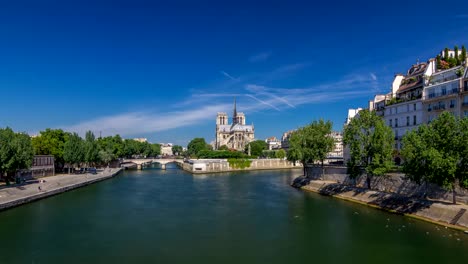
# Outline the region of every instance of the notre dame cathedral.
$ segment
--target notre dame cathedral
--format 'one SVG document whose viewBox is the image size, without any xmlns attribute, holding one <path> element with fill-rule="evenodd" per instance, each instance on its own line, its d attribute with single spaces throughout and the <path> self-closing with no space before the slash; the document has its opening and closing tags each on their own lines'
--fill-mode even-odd
<svg viewBox="0 0 468 264">
<path fill-rule="evenodd" d="M 240 151 L 244 151 L 247 144 L 254 140 L 254 125 L 245 125 L 246 121 L 244 113 L 241 112 L 237 113 L 236 105 L 236 101 L 234 99 L 234 109 L 233 113 L 232 124 L 229 124 L 228 114 L 222 112 L 217 114 L 216 125 L 216 135 L 215 148 L 218 149 L 224 145 L 230 149 L 234 149 Z"/>
</svg>

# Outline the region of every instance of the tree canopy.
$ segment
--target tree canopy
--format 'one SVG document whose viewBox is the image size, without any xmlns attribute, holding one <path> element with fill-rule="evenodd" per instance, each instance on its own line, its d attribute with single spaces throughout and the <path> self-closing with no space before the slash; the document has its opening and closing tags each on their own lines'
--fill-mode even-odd
<svg viewBox="0 0 468 264">
<path fill-rule="evenodd" d="M 403 169 L 408 177 L 418 183 L 425 182 L 429 182 L 434 183 L 448 190 L 453 190 L 453 202 L 456 203 L 456 196 L 455 189 L 457 185 L 465 187 L 468 186 L 468 118 L 458 119 L 448 112 L 444 112 L 438 118 L 434 120 L 428 125 L 423 124 L 417 129 L 406 134 L 403 138 L 402 156 L 404 157 Z"/>
<path fill-rule="evenodd" d="M 248 152 L 249 145 L 250 147 L 250 155 L 258 157 L 258 156 L 262 156 L 263 151 L 267 149 L 267 144 L 265 141 L 261 140 L 256 140 L 247 144 L 245 151 Z"/>
<path fill-rule="evenodd" d="M 32 143 L 34 150 L 34 154 L 39 155 L 53 155 L 55 163 L 57 168 L 61 169 L 64 165 L 64 157 L 63 159 L 64 151 L 64 145 L 67 140 L 70 133 L 65 132 L 61 129 L 52 129 L 48 128 L 45 130 L 40 132 L 38 136 L 32 138 Z"/>
<path fill-rule="evenodd" d="M 76 133 L 72 133 L 74 134 L 69 135 L 68 139 L 65 144 L 64 149 L 64 158 L 65 162 L 71 165 L 77 165 L 85 160 L 85 148 L 83 139 Z"/>
<path fill-rule="evenodd" d="M 347 163 L 349 175 L 354 178 L 361 175 L 365 171 L 367 175 L 367 183 L 369 189 L 372 176 L 382 176 L 393 167 L 392 156 L 394 138 L 393 131 L 384 122 L 382 118 L 376 115 L 374 111 L 365 110 L 359 111 L 359 115 L 353 118 L 349 124 L 345 127 L 343 141 L 349 148 L 351 157 Z"/>
<path fill-rule="evenodd" d="M 190 156 L 198 156 L 198 154 L 200 151 L 207 150 L 211 150 L 211 148 L 206 142 L 204 138 L 193 138 L 189 143 L 187 147 L 187 154 Z"/>
<path fill-rule="evenodd" d="M 183 147 L 178 145 L 173 145 L 172 150 L 173 155 L 179 156 L 180 155 L 183 153 Z"/>
<path fill-rule="evenodd" d="M 308 163 L 314 163 L 320 161 L 323 167 L 323 162 L 326 158 L 328 153 L 333 150 L 334 144 L 334 140 L 331 136 L 332 128 L 332 122 L 320 119 L 319 121 L 314 121 L 308 125 L 300 128 L 292 133 L 289 142 L 289 149 L 287 155 L 287 159 L 294 162 L 299 161 L 304 165 L 304 176 L 305 174 L 305 165 Z"/>
<path fill-rule="evenodd" d="M 32 145 L 30 136 L 24 133 L 15 133 L 12 129 L 8 127 L 4 129 L 0 129 L 0 177 L 5 173 L 9 175 L 14 174 L 17 170 L 22 169 L 27 169 L 31 167 L 33 158 L 34 152 Z"/>
</svg>

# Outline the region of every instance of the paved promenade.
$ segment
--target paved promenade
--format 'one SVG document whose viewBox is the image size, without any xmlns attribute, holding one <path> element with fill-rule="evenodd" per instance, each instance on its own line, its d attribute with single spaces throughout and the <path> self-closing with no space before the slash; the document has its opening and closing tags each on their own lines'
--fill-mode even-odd
<svg viewBox="0 0 468 264">
<path fill-rule="evenodd" d="M 376 191 L 348 186 L 329 181 L 313 180 L 307 185 L 300 187 L 304 190 L 310 191 L 339 198 L 342 199 L 367 205 L 393 212 L 403 214 L 412 217 L 462 230 L 468 230 L 468 205 L 462 204 L 452 204 L 447 202 L 426 200 L 410 198 L 395 194 Z"/>
<path fill-rule="evenodd" d="M 33 180 L 20 185 L 0 186 L 0 211 L 6 209 L 54 195 L 91 184 L 97 182 L 114 177 L 116 175 L 122 170 L 114 168 L 110 169 L 99 170 L 97 174 L 70 174 L 72 175 L 65 174 L 54 176 L 41 178 L 37 180 Z M 46 182 L 42 182 L 43 179 Z"/>
</svg>

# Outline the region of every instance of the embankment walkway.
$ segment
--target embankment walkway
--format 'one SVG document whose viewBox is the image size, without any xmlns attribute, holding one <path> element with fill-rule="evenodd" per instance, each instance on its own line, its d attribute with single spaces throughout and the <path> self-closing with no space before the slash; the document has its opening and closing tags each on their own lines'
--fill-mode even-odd
<svg viewBox="0 0 468 264">
<path fill-rule="evenodd" d="M 468 230 L 468 205 L 462 204 L 453 204 L 441 201 L 424 200 L 406 197 L 396 194 L 383 192 L 348 186 L 331 181 L 313 180 L 308 184 L 301 187 L 304 190 L 331 196 L 350 201 L 386 210 L 391 212 L 403 214 L 412 217 L 462 230 Z"/>
<path fill-rule="evenodd" d="M 123 169 L 119 168 L 117 169 L 109 169 L 99 170 L 97 174 L 73 174 L 69 175 L 67 174 L 41 178 L 37 180 L 29 181 L 24 184 L 19 185 L 5 186 L 0 186 L 0 211 L 51 196 L 88 185 L 97 182 L 111 178 L 118 174 Z M 45 179 L 45 183 L 41 181 Z"/>
</svg>

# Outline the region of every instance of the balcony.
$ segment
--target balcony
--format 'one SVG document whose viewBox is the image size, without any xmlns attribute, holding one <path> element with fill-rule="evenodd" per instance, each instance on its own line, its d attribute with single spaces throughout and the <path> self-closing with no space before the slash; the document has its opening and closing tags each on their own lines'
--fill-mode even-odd
<svg viewBox="0 0 468 264">
<path fill-rule="evenodd" d="M 461 78 L 460 76 L 454 75 L 446 78 L 440 79 L 439 79 L 432 81 L 430 81 L 428 85 L 435 85 L 437 84 L 446 82 Z"/>
<path fill-rule="evenodd" d="M 448 95 L 458 94 L 459 91 L 458 88 L 455 88 L 447 91 L 443 91 L 439 93 L 431 93 L 425 96 L 424 99 L 425 100 L 436 98 Z"/>
<path fill-rule="evenodd" d="M 443 105 L 436 105 L 431 108 L 435 111 L 440 110 L 445 110 L 445 104 L 441 104 Z"/>
<path fill-rule="evenodd" d="M 468 106 L 468 102 L 464 102 L 463 101 L 462 106 Z"/>
</svg>

